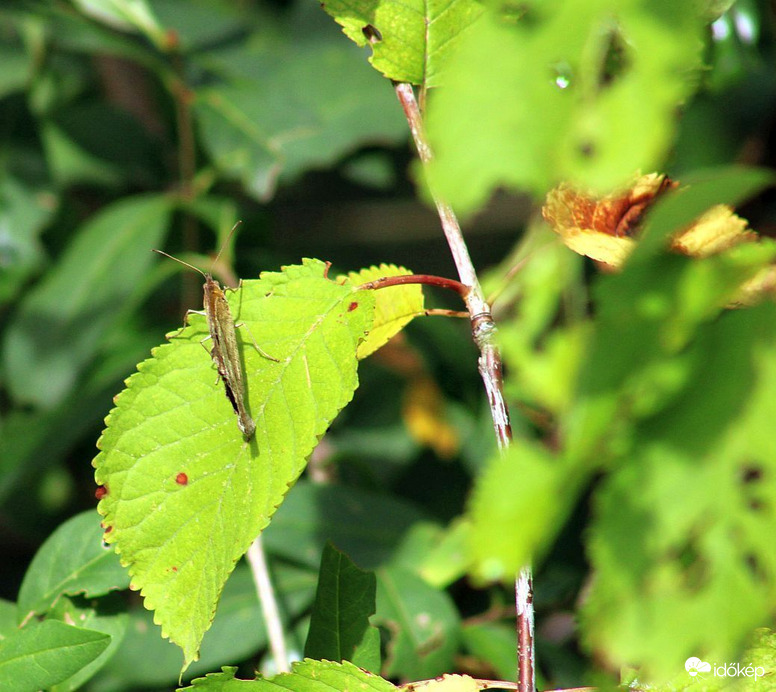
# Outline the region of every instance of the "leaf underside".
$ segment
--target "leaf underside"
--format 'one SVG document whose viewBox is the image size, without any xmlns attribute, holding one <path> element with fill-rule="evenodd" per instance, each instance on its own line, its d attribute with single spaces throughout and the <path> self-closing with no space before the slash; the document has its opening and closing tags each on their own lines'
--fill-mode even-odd
<svg viewBox="0 0 776 692">
<path fill-rule="evenodd" d="M 373 295 L 326 279 L 324 262 L 306 259 L 303 265 L 290 266 L 277 273 L 266 273 L 227 295 L 235 323 L 247 325 L 237 329 L 246 381 L 247 408 L 257 425 L 255 437 L 246 443 L 237 427 L 236 418 L 209 356 L 205 316 L 191 313 L 187 326 L 140 364 L 106 420 L 108 426 L 97 445 L 102 451 L 94 461 L 96 481 L 108 491 L 100 503 L 108 543 L 112 543 L 132 576 L 132 589 L 140 590 L 164 634 L 183 649 L 186 667 L 197 658 L 200 641 L 211 622 L 223 585 L 239 559 L 262 530 L 305 465 L 307 457 L 340 409 L 350 400 L 357 385 L 356 349 L 372 322 Z M 260 348 L 279 362 L 263 357 L 253 345 L 252 336 Z"/>
</svg>

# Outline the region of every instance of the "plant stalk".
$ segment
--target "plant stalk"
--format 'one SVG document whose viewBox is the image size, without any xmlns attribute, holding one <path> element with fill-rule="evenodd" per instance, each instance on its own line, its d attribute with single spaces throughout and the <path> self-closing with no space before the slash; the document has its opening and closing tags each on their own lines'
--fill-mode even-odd
<svg viewBox="0 0 776 692">
<path fill-rule="evenodd" d="M 270 576 L 262 541 L 260 535 L 253 542 L 249 548 L 247 556 L 262 609 L 271 651 L 277 672 L 290 672 L 288 652 L 286 648 L 282 621 Z"/>
<path fill-rule="evenodd" d="M 488 304 L 483 293 L 458 221 L 450 205 L 437 194 L 431 182 L 427 180 L 461 283 L 469 288 L 464 298 L 470 318 L 473 338 L 479 350 L 478 367 L 487 394 L 499 449 L 503 451 L 510 445 L 512 435 L 508 409 L 503 392 L 502 363 L 500 353 L 495 341 L 496 327 Z M 518 646 L 518 665 L 517 686 L 518 692 L 535 692 L 534 620 L 532 578 L 530 567 L 525 566 L 516 578 L 516 622 Z M 425 170 L 434 157 L 424 131 L 422 116 L 411 84 L 394 82 L 395 91 L 404 111 L 419 157 Z"/>
</svg>

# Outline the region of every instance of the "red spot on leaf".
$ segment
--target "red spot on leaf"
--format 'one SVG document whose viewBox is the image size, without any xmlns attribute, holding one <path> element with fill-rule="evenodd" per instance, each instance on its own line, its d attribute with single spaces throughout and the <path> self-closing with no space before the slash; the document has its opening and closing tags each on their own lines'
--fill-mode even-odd
<svg viewBox="0 0 776 692">
<path fill-rule="evenodd" d="M 348 311 L 351 312 L 355 310 L 358 306 L 358 302 L 354 301 L 349 304 Z"/>
<path fill-rule="evenodd" d="M 107 534 L 113 531 L 113 526 L 108 526 L 104 528 L 104 533 Z"/>
<path fill-rule="evenodd" d="M 95 496 L 98 501 L 105 497 L 108 493 L 108 488 L 104 485 L 99 485 L 95 491 Z"/>
<path fill-rule="evenodd" d="M 182 472 L 181 472 L 177 474 L 176 479 L 175 479 L 177 484 L 182 485 L 187 485 L 188 483 L 188 477 L 186 473 Z"/>
</svg>

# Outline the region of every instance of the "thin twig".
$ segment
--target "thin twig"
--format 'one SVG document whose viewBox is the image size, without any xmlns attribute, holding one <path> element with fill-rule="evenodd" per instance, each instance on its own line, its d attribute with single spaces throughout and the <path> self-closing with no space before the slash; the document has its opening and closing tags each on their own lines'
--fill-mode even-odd
<svg viewBox="0 0 776 692">
<path fill-rule="evenodd" d="M 290 672 L 289 659 L 285 643 L 283 626 L 269 573 L 262 541 L 260 536 L 253 541 L 247 552 L 247 556 L 262 609 L 271 651 L 277 672 Z"/>
<path fill-rule="evenodd" d="M 358 290 L 374 290 L 398 285 L 417 284 L 421 284 L 432 285 L 451 290 L 457 293 L 465 300 L 470 288 L 459 281 L 439 276 L 422 274 L 412 274 L 410 275 L 390 276 L 380 278 L 370 281 L 358 286 Z"/>
<path fill-rule="evenodd" d="M 512 436 L 507 404 L 504 398 L 501 359 L 499 350 L 494 339 L 496 331 L 490 308 L 482 291 L 459 224 L 451 207 L 437 194 L 429 181 L 429 188 L 459 275 L 460 282 L 469 287 L 465 300 L 470 317 L 473 338 L 480 352 L 478 366 L 487 394 L 499 449 L 504 450 L 509 446 Z M 516 581 L 516 602 L 518 650 L 518 692 L 535 692 L 534 624 L 532 582 L 530 568 L 526 567 L 519 574 Z M 422 117 L 412 85 L 405 83 L 394 83 L 395 91 L 404 111 L 419 157 L 425 168 L 431 162 L 433 155 L 424 132 Z"/>
</svg>

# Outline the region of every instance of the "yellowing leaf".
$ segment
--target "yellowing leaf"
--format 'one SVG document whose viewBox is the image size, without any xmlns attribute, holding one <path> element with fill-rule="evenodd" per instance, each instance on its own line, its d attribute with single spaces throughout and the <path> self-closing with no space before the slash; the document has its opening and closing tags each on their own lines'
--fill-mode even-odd
<svg viewBox="0 0 776 692">
<path fill-rule="evenodd" d="M 405 686 L 405 689 L 412 690 L 412 692 L 477 692 L 480 688 L 476 680 L 467 675 L 459 675 L 445 674 L 441 678 L 415 683 Z"/>
<path fill-rule="evenodd" d="M 637 243 L 634 239 L 626 237 L 616 237 L 601 232 L 573 227 L 565 231 L 562 238 L 565 245 L 578 254 L 586 256 L 615 268 L 621 267 Z"/>
<path fill-rule="evenodd" d="M 733 213 L 732 209 L 726 205 L 717 205 L 711 208 L 686 230 L 675 237 L 672 242 L 672 248 L 691 256 L 704 257 L 724 251 L 741 242 L 755 240 L 758 236 L 753 232 L 747 229 L 747 222 Z"/>
<path fill-rule="evenodd" d="M 375 290 L 375 317 L 373 326 L 366 338 L 358 347 L 357 358 L 363 359 L 375 352 L 399 332 L 416 316 L 424 311 L 424 301 L 422 289 L 419 284 L 409 284 Z M 384 277 L 412 275 L 413 271 L 391 264 L 382 264 L 377 267 L 373 266 L 358 272 L 350 272 L 347 276 L 347 281 L 356 286 Z"/>
<path fill-rule="evenodd" d="M 630 188 L 598 197 L 563 184 L 551 191 L 542 210 L 543 216 L 570 249 L 616 269 L 620 268 L 634 248 L 644 214 L 660 195 L 679 184 L 665 176 L 654 173 L 636 178 Z M 757 239 L 757 234 L 747 228 L 747 222 L 736 215 L 729 206 L 720 204 L 710 208 L 688 227 L 675 234 L 670 245 L 672 250 L 694 257 L 705 257 L 725 251 L 742 242 L 750 242 Z M 754 281 L 748 290 L 752 293 L 763 292 L 774 280 L 764 276 Z"/>
<path fill-rule="evenodd" d="M 403 417 L 406 425 L 412 437 L 418 442 L 431 448 L 442 458 L 452 457 L 458 450 L 460 442 L 456 431 L 445 418 L 443 397 L 437 385 L 429 377 L 416 377 L 410 381 L 405 397 L 403 408 Z"/>
<path fill-rule="evenodd" d="M 576 252 L 616 268 L 621 266 L 635 246 L 632 236 L 636 233 L 643 214 L 659 195 L 676 184 L 663 175 L 649 174 L 636 179 L 631 188 L 598 197 L 563 184 L 548 193 L 542 212 L 545 219 L 560 236 L 568 247 Z"/>
</svg>

